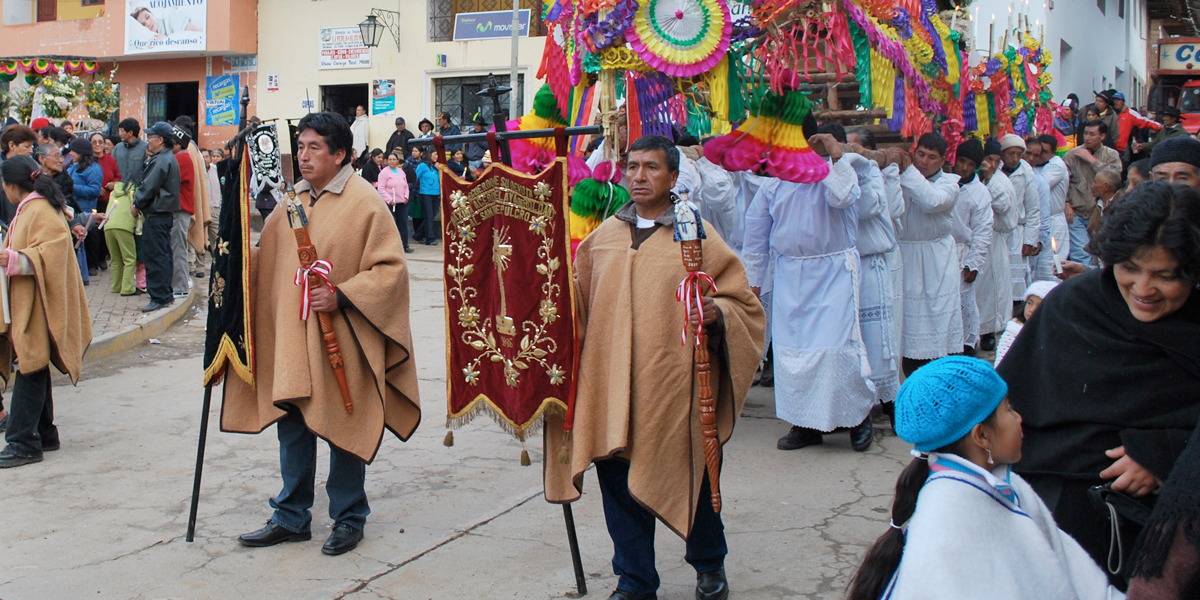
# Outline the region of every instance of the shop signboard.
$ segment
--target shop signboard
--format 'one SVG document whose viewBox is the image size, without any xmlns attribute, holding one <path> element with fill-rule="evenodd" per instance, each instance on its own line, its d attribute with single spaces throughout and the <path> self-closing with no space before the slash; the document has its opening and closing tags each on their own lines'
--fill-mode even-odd
<svg viewBox="0 0 1200 600">
<path fill-rule="evenodd" d="M 332 69 L 344 69 L 367 68 L 371 67 L 371 49 L 363 43 L 359 26 L 351 27 L 331 27 L 319 29 L 319 69 L 323 70 Z"/>
<path fill-rule="evenodd" d="M 239 118 L 238 90 L 240 81 L 237 76 L 224 75 L 206 77 L 205 121 L 207 126 L 237 125 Z"/>
<path fill-rule="evenodd" d="M 396 79 L 377 79 L 372 81 L 372 97 L 371 116 L 391 116 L 395 114 L 396 94 Z"/>
<path fill-rule="evenodd" d="M 512 38 L 512 10 L 507 11 L 500 11 L 465 13 L 456 14 L 453 41 L 461 41 L 504 38 Z M 522 8 L 519 12 L 519 37 L 529 37 L 530 15 L 530 10 Z"/>
<path fill-rule="evenodd" d="M 139 54 L 206 51 L 207 0 L 120 0 L 124 4 L 125 30 L 125 55 Z"/>
</svg>

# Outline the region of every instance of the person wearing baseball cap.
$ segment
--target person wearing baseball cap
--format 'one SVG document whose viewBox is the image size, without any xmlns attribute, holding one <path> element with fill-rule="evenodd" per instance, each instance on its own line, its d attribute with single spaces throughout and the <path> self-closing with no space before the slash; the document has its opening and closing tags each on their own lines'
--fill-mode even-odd
<svg viewBox="0 0 1200 600">
<path fill-rule="evenodd" d="M 1178 137 L 1185 137 L 1190 136 L 1181 123 L 1181 112 L 1179 108 L 1171 106 L 1167 106 L 1160 111 L 1162 123 L 1163 127 L 1156 134 L 1152 141 L 1144 143 L 1134 142 L 1134 152 L 1151 154 L 1155 146 L 1167 139 Z"/>
<path fill-rule="evenodd" d="M 391 155 L 395 149 L 400 148 L 405 157 L 410 155 L 409 141 L 415 137 L 413 133 L 406 129 L 406 123 L 404 117 L 397 117 L 394 122 L 396 130 L 391 135 L 385 147 L 384 157 Z"/>
<path fill-rule="evenodd" d="M 139 213 L 145 213 L 142 238 L 146 270 L 147 290 L 151 301 L 143 308 L 142 312 L 152 312 L 171 305 L 174 300 L 172 289 L 172 259 L 171 236 L 174 214 L 181 210 L 180 195 L 181 180 L 179 166 L 173 151 L 175 141 L 173 128 L 169 123 L 159 121 L 146 130 L 148 149 L 150 154 L 141 185 L 137 188 L 134 203 L 135 216 Z"/>
</svg>

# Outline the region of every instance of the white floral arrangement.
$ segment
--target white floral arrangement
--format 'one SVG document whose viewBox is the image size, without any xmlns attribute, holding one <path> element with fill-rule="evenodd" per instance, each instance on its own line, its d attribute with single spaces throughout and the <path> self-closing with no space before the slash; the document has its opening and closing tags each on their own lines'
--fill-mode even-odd
<svg viewBox="0 0 1200 600">
<path fill-rule="evenodd" d="M 53 118 L 64 118 L 81 100 L 80 96 L 86 87 L 82 79 L 77 76 L 66 73 L 61 73 L 55 76 L 43 79 L 39 86 L 44 90 L 41 99 L 41 105 L 47 116 Z"/>
</svg>

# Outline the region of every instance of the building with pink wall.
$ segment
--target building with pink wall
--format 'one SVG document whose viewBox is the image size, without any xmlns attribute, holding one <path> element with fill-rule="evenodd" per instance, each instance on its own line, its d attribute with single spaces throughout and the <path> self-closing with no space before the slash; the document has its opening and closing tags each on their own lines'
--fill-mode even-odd
<svg viewBox="0 0 1200 600">
<path fill-rule="evenodd" d="M 217 147 L 236 133 L 236 125 L 210 124 L 206 116 L 206 88 L 210 77 L 231 76 L 240 90 L 248 85 L 250 93 L 249 115 L 256 111 L 258 0 L 0 0 L 0 59 L 25 58 L 68 58 L 100 61 L 103 76 L 115 69 L 114 81 L 120 84 L 120 118 L 132 117 L 143 123 L 189 115 L 197 121 L 200 146 Z"/>
</svg>

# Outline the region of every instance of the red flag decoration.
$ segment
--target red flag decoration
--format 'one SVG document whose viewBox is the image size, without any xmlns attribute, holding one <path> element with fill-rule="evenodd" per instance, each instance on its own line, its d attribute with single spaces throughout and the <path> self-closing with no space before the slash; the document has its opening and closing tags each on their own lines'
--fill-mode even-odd
<svg viewBox="0 0 1200 600">
<path fill-rule="evenodd" d="M 540 429 L 543 411 L 568 412 L 573 403 L 578 354 L 570 256 L 566 158 L 558 158 L 539 175 L 528 175 L 494 162 L 477 182 L 469 183 L 452 174 L 444 164 L 440 164 L 443 218 L 447 340 L 448 427 L 457 428 L 486 411 L 506 430 L 521 440 Z"/>
</svg>

